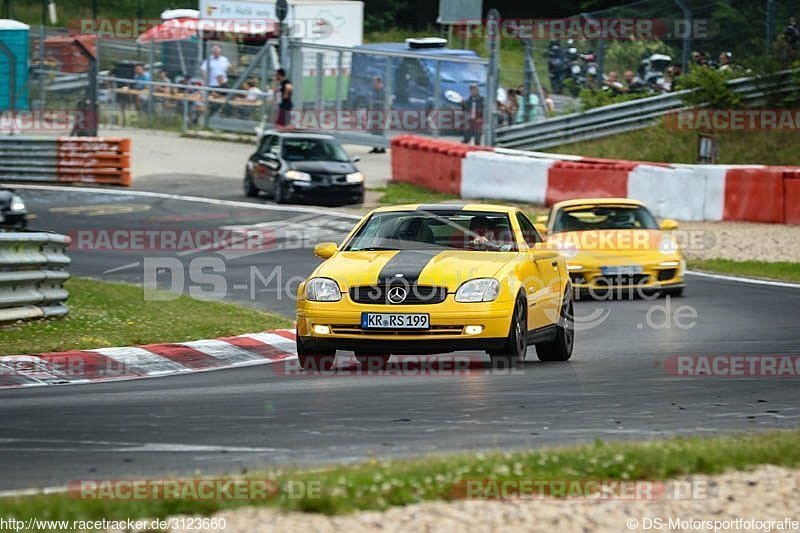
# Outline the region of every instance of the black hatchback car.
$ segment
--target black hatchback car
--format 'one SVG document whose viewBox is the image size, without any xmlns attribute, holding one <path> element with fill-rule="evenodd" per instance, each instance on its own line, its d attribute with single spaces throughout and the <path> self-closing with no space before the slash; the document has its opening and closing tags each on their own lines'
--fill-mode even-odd
<svg viewBox="0 0 800 533">
<path fill-rule="evenodd" d="M 329 135 L 291 130 L 283 131 L 265 131 L 255 153 L 251 155 L 247 163 L 244 180 L 244 193 L 251 198 L 263 192 L 273 198 L 276 203 L 303 202 L 334 204 L 349 204 L 362 203 L 364 199 L 364 177 L 354 165 L 358 158 L 351 159 L 336 139 Z"/>
<path fill-rule="evenodd" d="M 4 188 L 0 185 L 0 228 L 11 229 L 24 229 L 27 225 L 27 212 L 25 204 L 22 198 L 13 190 Z"/>
</svg>

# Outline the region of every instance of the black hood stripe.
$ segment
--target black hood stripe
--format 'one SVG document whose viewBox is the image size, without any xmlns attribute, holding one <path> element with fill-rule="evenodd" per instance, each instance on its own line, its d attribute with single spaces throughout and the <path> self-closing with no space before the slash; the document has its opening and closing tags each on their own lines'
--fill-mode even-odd
<svg viewBox="0 0 800 533">
<path fill-rule="evenodd" d="M 421 273 L 431 260 L 443 250 L 401 250 L 390 259 L 383 267 L 378 275 L 378 284 L 381 285 L 395 280 L 396 281 L 401 279 L 410 284 L 416 283 Z"/>
</svg>

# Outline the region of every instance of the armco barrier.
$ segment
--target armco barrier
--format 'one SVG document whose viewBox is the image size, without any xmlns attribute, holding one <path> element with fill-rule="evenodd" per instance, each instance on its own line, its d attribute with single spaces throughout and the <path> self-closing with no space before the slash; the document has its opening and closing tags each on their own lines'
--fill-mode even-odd
<svg viewBox="0 0 800 533">
<path fill-rule="evenodd" d="M 0 137 L 0 181 L 40 181 L 96 183 L 127 186 L 131 186 L 130 161 L 130 140 L 121 138 L 77 137 L 42 138 L 16 136 Z"/>
<path fill-rule="evenodd" d="M 64 250 L 71 240 L 64 235 L 36 232 L 0 232 L 0 322 L 64 315 L 69 311 L 65 303 L 69 295 L 62 285 L 70 277 L 65 268 L 71 262 Z"/>
</svg>

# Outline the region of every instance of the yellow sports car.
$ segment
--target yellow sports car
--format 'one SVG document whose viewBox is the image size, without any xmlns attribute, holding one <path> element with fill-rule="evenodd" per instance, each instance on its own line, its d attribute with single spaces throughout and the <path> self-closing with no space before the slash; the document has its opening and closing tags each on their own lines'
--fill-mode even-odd
<svg viewBox="0 0 800 533">
<path fill-rule="evenodd" d="M 546 223 L 546 228 L 536 225 L 546 236 L 548 247 L 559 250 L 566 259 L 570 278 L 575 289 L 601 292 L 630 290 L 659 291 L 675 296 L 681 295 L 684 289 L 683 275 L 685 263 L 672 231 L 677 229 L 677 221 L 664 219 L 660 225 L 648 209 L 639 201 L 622 198 L 600 198 L 562 201 L 553 205 L 548 216 L 537 219 L 537 223 Z"/>
<path fill-rule="evenodd" d="M 540 361 L 569 360 L 573 347 L 572 292 L 564 260 L 556 250 L 547 249 L 533 223 L 517 208 L 477 204 L 436 204 L 384 207 L 372 211 L 359 222 L 339 246 L 334 243 L 317 244 L 313 252 L 325 260 L 298 288 L 297 317 L 297 352 L 303 368 L 331 368 L 337 350 L 353 351 L 360 362 L 376 368 L 386 366 L 391 354 L 426 354 L 468 350 L 488 351 L 493 361 L 505 364 L 524 358 L 528 344 L 534 344 Z"/>
</svg>

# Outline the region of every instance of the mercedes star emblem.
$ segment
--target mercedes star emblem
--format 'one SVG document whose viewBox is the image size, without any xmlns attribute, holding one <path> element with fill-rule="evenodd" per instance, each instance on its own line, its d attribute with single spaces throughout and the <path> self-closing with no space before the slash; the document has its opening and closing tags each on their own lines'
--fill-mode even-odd
<svg viewBox="0 0 800 533">
<path fill-rule="evenodd" d="M 407 292 L 404 288 L 400 287 L 395 287 L 390 289 L 387 296 L 389 301 L 394 304 L 398 304 L 403 302 L 407 296 Z"/>
</svg>

